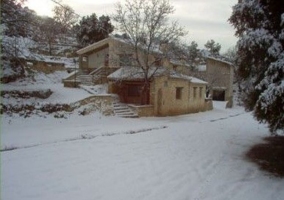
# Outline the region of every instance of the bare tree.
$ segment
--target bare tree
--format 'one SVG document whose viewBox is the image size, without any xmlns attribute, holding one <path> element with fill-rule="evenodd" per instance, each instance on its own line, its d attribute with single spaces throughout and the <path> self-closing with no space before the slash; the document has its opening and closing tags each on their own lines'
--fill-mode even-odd
<svg viewBox="0 0 284 200">
<path fill-rule="evenodd" d="M 39 23 L 38 27 L 39 31 L 39 37 L 36 39 L 38 40 L 45 44 L 47 46 L 49 55 L 52 55 L 53 45 L 55 44 L 56 40 L 58 37 L 58 35 L 60 32 L 58 23 L 52 18 L 48 17 L 39 17 Z"/>
<path fill-rule="evenodd" d="M 149 93 L 151 81 L 157 72 L 162 66 L 156 63 L 161 63 L 162 59 L 169 57 L 169 53 L 164 47 L 162 51 L 158 48 L 168 43 L 178 41 L 181 37 L 185 35 L 186 33 L 182 27 L 180 27 L 177 21 L 170 23 L 168 17 L 168 16 L 174 12 L 174 7 L 170 4 L 168 0 L 126 0 L 126 4 L 116 3 L 116 13 L 113 17 L 113 19 L 118 25 L 119 31 L 126 34 L 128 39 L 127 39 L 129 46 L 126 56 L 131 57 L 131 67 L 135 67 L 143 73 L 144 85 L 142 89 L 142 97 L 141 104 L 149 104 L 147 96 Z"/>
<path fill-rule="evenodd" d="M 54 20 L 60 24 L 61 24 L 62 28 L 62 33 L 66 35 L 68 32 L 75 24 L 78 20 L 79 17 L 71 7 L 65 4 L 60 4 L 56 6 L 55 6 L 53 10 L 54 14 Z"/>
</svg>

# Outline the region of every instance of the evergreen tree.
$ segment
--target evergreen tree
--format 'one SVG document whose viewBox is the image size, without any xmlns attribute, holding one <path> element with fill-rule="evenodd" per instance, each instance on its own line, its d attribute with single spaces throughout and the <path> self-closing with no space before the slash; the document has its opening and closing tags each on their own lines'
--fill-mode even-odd
<svg viewBox="0 0 284 200">
<path fill-rule="evenodd" d="M 237 46 L 237 54 L 238 76 L 241 77 L 242 82 L 241 87 L 243 95 L 243 101 L 247 110 L 253 110 L 253 113 L 257 120 L 261 122 L 268 123 L 271 132 L 276 134 L 279 129 L 283 131 L 284 127 L 284 77 L 283 79 L 284 67 L 284 8 L 281 1 L 277 0 L 240 0 L 233 8 L 233 12 L 229 20 L 236 30 L 236 35 L 239 39 Z"/>
<path fill-rule="evenodd" d="M 111 24 L 109 16 L 104 16 L 104 15 L 98 18 L 97 18 L 96 14 L 92 14 L 91 16 L 87 16 L 82 18 L 79 23 L 79 25 L 76 25 L 75 29 L 77 34 L 76 37 L 78 42 L 81 47 L 84 47 L 95 42 L 99 41 L 108 37 L 108 36 L 114 29 L 113 25 Z"/>
<path fill-rule="evenodd" d="M 201 55 L 200 54 L 200 49 L 198 49 L 198 44 L 194 41 L 193 40 L 189 46 L 188 45 L 189 59 L 190 57 L 189 61 L 192 63 L 196 63 L 199 58 L 200 60 Z"/>
<path fill-rule="evenodd" d="M 219 53 L 221 49 L 221 45 L 219 43 L 215 43 L 215 41 L 211 39 L 212 40 L 206 41 L 208 42 L 204 45 L 207 50 L 209 51 L 211 57 L 212 56 L 217 56 L 221 53 Z"/>
</svg>

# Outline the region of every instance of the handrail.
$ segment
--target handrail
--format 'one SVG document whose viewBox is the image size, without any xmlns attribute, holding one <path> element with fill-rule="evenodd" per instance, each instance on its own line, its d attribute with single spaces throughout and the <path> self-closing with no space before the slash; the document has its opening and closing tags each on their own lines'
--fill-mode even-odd
<svg viewBox="0 0 284 200">
<path fill-rule="evenodd" d="M 62 79 L 64 80 L 68 80 L 75 79 L 73 78 L 77 75 L 78 76 L 79 71 L 76 70 L 72 72 L 65 78 Z"/>
<path fill-rule="evenodd" d="M 101 67 L 94 69 L 91 73 L 90 71 L 89 75 L 92 75 L 96 73 L 101 70 L 104 66 L 102 66 Z"/>
</svg>

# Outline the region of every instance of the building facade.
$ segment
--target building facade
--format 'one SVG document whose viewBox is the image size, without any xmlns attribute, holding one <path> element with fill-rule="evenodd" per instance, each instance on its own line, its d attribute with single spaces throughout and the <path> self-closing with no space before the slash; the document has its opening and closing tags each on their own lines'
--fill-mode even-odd
<svg viewBox="0 0 284 200">
<path fill-rule="evenodd" d="M 79 55 L 79 70 L 75 77 L 84 77 L 89 79 L 92 84 L 107 83 L 109 93 L 118 95 L 120 102 L 130 105 L 140 113 L 140 116 L 169 116 L 204 111 L 212 109 L 212 102 L 206 99 L 206 92 L 207 82 L 201 80 L 187 75 L 181 71 L 183 63 L 181 61 L 178 66 L 176 62 L 172 62 L 166 58 L 159 59 L 159 63 L 154 60 L 160 54 L 158 49 L 148 56 L 148 61 L 155 62 L 156 69 L 152 69 L 156 73 L 151 79 L 145 94 L 145 82 L 143 74 L 139 67 L 134 66 L 132 61 L 135 57 L 132 52 L 131 45 L 119 38 L 110 37 L 105 39 L 77 51 Z M 64 86 L 73 86 L 68 84 L 74 80 L 74 74 L 65 80 Z M 148 105 L 142 105 L 146 98 Z M 78 81 L 83 84 L 83 79 Z M 137 56 L 144 56 L 141 54 Z"/>
</svg>

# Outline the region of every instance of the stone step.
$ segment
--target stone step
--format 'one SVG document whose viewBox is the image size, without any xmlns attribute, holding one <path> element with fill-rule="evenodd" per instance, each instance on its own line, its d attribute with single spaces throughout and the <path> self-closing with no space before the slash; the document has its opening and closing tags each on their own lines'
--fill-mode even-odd
<svg viewBox="0 0 284 200">
<path fill-rule="evenodd" d="M 113 107 L 115 115 L 119 117 L 128 118 L 135 118 L 139 117 L 132 109 L 131 110 L 127 104 L 125 104 L 121 103 L 117 101 L 113 103 Z"/>
<path fill-rule="evenodd" d="M 133 114 L 133 112 L 128 110 L 121 110 L 117 111 L 116 109 L 115 113 L 118 114 Z"/>
</svg>

